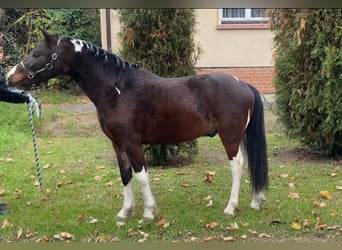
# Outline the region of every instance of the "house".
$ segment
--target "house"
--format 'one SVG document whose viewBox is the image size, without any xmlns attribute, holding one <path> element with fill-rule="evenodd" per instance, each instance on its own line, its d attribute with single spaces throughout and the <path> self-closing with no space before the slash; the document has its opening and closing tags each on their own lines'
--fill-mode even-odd
<svg viewBox="0 0 342 250">
<path fill-rule="evenodd" d="M 275 92 L 272 82 L 274 71 L 274 64 L 272 55 L 273 41 L 273 34 L 270 30 L 267 20 L 264 16 L 265 9 L 225 8 L 223 9 L 196 9 L 197 31 L 195 39 L 202 49 L 201 55 L 196 65 L 197 74 L 202 74 L 216 72 L 224 73 L 236 76 L 253 85 L 262 93 L 271 93 Z M 117 10 L 111 9 L 100 9 L 101 24 L 102 44 L 103 48 L 115 52 L 119 51 L 120 46 L 118 34 L 120 27 Z"/>
</svg>

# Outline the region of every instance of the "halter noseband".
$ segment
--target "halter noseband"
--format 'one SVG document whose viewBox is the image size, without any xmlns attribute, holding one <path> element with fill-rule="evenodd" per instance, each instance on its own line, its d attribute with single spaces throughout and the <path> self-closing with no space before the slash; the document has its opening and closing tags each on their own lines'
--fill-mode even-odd
<svg viewBox="0 0 342 250">
<path fill-rule="evenodd" d="M 36 72 L 30 71 L 25 66 L 22 60 L 20 63 L 21 65 L 25 71 L 29 79 L 33 79 L 36 75 L 46 70 L 50 71 L 52 70 L 54 66 L 54 62 L 56 61 L 58 56 L 57 55 L 57 51 L 53 52 L 55 53 L 52 53 L 50 61 L 46 63 L 46 65 L 40 69 L 35 71 Z M 60 39 L 58 39 L 57 45 L 55 49 L 56 51 L 60 42 Z"/>
</svg>

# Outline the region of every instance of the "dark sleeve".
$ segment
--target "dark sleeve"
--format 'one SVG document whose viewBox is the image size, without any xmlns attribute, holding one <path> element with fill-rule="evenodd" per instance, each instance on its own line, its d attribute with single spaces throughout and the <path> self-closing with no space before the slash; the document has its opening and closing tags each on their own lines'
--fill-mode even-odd
<svg viewBox="0 0 342 250">
<path fill-rule="evenodd" d="M 5 85 L 6 80 L 5 79 L 5 73 L 3 68 L 0 64 L 0 87 Z"/>
<path fill-rule="evenodd" d="M 29 95 L 24 91 L 9 87 L 5 86 L 7 87 L 0 87 L 0 101 L 2 101 L 12 103 L 28 103 L 30 100 Z"/>
</svg>

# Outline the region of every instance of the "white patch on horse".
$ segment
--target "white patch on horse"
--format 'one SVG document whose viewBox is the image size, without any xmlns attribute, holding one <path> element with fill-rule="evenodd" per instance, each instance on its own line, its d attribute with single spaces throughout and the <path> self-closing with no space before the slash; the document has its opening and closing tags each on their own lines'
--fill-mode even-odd
<svg viewBox="0 0 342 250">
<path fill-rule="evenodd" d="M 15 66 L 11 68 L 11 69 L 8 73 L 6 77 L 7 81 L 11 76 L 12 75 L 16 72 L 17 65 L 15 65 Z"/>
<path fill-rule="evenodd" d="M 125 219 L 129 217 L 129 216 L 133 214 L 135 206 L 135 204 L 132 186 L 132 179 L 124 188 L 123 194 L 124 196 L 124 202 L 123 207 L 119 213 L 118 212 L 117 217 L 121 219 Z"/>
<path fill-rule="evenodd" d="M 115 89 L 119 96 L 121 93 L 121 92 L 119 88 L 115 86 Z"/>
<path fill-rule="evenodd" d="M 239 82 L 240 81 L 239 78 L 233 75 L 234 78 Z"/>
<path fill-rule="evenodd" d="M 152 193 L 151 190 L 149 182 L 148 174 L 144 166 L 143 167 L 141 171 L 136 173 L 136 177 L 141 189 L 142 197 L 143 195 L 144 207 L 144 212 L 143 216 L 144 218 L 153 220 L 154 219 L 154 215 L 155 209 L 156 207 L 154 198 Z"/>
<path fill-rule="evenodd" d="M 75 52 L 82 52 L 82 49 L 84 45 L 83 41 L 78 39 L 73 39 L 72 38 L 71 43 L 73 43 L 75 50 Z"/>
<path fill-rule="evenodd" d="M 245 130 L 246 129 L 250 121 L 250 108 L 248 111 L 247 121 L 245 126 Z"/>
<path fill-rule="evenodd" d="M 227 206 L 224 210 L 224 214 L 233 215 L 234 215 L 234 211 L 238 206 L 239 193 L 241 180 L 242 175 L 244 166 L 247 161 L 247 155 L 245 150 L 245 146 L 244 142 L 241 142 L 237 155 L 230 161 L 230 165 L 232 174 L 232 185 L 230 197 Z"/>
</svg>

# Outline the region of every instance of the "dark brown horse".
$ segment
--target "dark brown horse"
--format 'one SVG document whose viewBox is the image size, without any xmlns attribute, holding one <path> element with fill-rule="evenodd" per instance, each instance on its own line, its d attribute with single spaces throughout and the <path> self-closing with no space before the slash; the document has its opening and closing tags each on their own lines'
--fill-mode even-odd
<svg viewBox="0 0 342 250">
<path fill-rule="evenodd" d="M 35 84 L 39 84 L 51 78 L 63 75 L 70 75 L 95 105 L 97 109 L 98 118 L 103 131 L 111 141 L 116 154 L 124 187 L 124 201 L 122 210 L 117 214 L 118 218 L 127 218 L 134 212 L 135 204 L 131 183 L 133 169 L 140 185 L 144 202 L 144 217 L 153 220 L 156 206 L 150 187 L 145 162 L 142 144 L 164 144 L 177 143 L 194 139 L 206 135 L 210 136 L 219 135 L 229 158 L 233 177 L 231 194 L 227 206 L 224 210 L 224 214 L 234 214 L 234 210 L 238 205 L 238 198 L 243 166 L 248 163 L 249 170 L 253 192 L 251 207 L 258 210 L 264 198 L 262 190 L 267 186 L 268 176 L 264 122 L 263 105 L 258 91 L 253 87 L 235 77 L 223 74 L 212 74 L 174 78 L 166 78 L 160 77 L 138 66 L 122 60 L 117 56 L 90 43 L 77 39 L 66 37 L 60 39 L 56 36 L 43 31 L 44 40 L 35 47 L 26 59 L 14 67 L 8 74 L 9 82 L 16 87 L 26 89 Z"/>
</svg>

